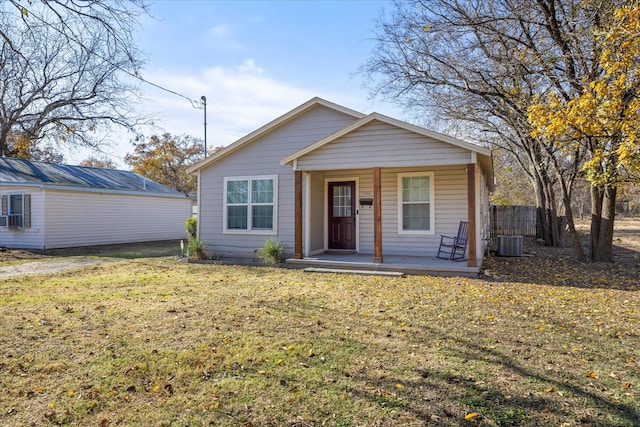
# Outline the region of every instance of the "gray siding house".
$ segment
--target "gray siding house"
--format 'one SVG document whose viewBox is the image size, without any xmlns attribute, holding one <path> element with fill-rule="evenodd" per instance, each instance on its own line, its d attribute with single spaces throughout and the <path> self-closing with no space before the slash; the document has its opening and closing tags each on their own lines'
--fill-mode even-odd
<svg viewBox="0 0 640 427">
<path fill-rule="evenodd" d="M 116 170 L 45 163 L 9 158 L 0 158 L 0 198 L 2 203 L 0 215 L 0 247 L 40 249 L 178 239 L 184 238 L 184 222 L 191 214 L 192 202 L 187 196 L 130 171 Z"/>
<path fill-rule="evenodd" d="M 469 243 L 465 262 L 457 264 L 472 272 L 479 271 L 489 235 L 489 192 L 493 178 L 491 157 L 488 149 L 446 136 L 376 113 L 366 115 L 318 98 L 314 98 L 194 165 L 188 170 L 198 176 L 198 234 L 206 242 L 208 250 L 224 260 L 247 261 L 256 259 L 255 251 L 269 238 L 274 238 L 285 244 L 291 254 L 290 262 L 321 260 L 321 255 L 344 256 L 342 260 L 348 263 L 348 255 L 356 254 L 370 263 L 381 266 L 395 259 L 436 259 L 441 235 L 456 235 L 460 221 L 469 221 Z"/>
</svg>

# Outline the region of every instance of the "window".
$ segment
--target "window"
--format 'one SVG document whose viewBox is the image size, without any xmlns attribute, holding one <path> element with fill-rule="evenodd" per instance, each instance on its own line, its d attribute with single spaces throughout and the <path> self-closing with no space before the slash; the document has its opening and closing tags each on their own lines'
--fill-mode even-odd
<svg viewBox="0 0 640 427">
<path fill-rule="evenodd" d="M 276 230 L 276 211 L 275 207 L 276 199 L 277 178 L 273 176 L 267 177 L 255 177 L 225 178 L 225 195 L 224 228 L 225 232 L 249 232 L 273 234 Z"/>
<path fill-rule="evenodd" d="M 434 232 L 433 227 L 434 207 L 433 198 L 434 191 L 433 186 L 433 173 L 419 172 L 421 173 L 412 173 L 398 174 L 398 215 L 399 233 L 426 233 L 431 234 Z"/>
<path fill-rule="evenodd" d="M 2 202 L 1 211 L 2 216 L 0 220 L 0 226 L 7 226 L 13 228 L 30 228 L 30 195 L 26 195 L 19 193 L 21 194 L 15 194 L 3 195 L 1 201 Z"/>
</svg>

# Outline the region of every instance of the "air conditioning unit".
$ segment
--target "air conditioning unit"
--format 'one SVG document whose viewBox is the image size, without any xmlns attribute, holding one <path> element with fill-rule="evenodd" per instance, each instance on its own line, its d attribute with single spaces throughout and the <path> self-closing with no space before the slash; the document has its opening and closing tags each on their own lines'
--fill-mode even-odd
<svg viewBox="0 0 640 427">
<path fill-rule="evenodd" d="M 510 256 L 517 257 L 522 256 L 523 250 L 523 236 L 514 236 L 498 235 L 497 238 L 498 248 L 497 252 L 498 256 Z"/>
<path fill-rule="evenodd" d="M 22 215 L 8 215 L 7 218 L 7 226 L 10 228 L 21 228 L 23 225 L 23 219 Z"/>
<path fill-rule="evenodd" d="M 5 215 L 0 215 L 0 227 L 8 227 L 8 217 Z"/>
</svg>

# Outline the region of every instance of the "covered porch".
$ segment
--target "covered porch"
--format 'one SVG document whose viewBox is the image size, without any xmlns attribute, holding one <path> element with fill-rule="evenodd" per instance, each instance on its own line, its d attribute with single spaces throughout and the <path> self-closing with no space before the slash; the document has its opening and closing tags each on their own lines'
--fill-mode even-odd
<svg viewBox="0 0 640 427">
<path fill-rule="evenodd" d="M 420 274 L 476 276 L 480 270 L 481 262 L 477 259 L 483 252 L 477 241 L 477 223 L 479 215 L 477 211 L 476 176 L 478 172 L 475 162 L 457 166 L 457 170 L 465 175 L 456 178 L 459 186 L 458 194 L 466 194 L 458 205 L 465 210 L 457 210 L 456 219 L 449 221 L 457 228 L 458 218 L 469 222 L 467 252 L 464 261 L 454 261 L 435 257 L 441 234 L 452 234 L 442 225 L 444 220 L 438 221 L 440 232 L 428 235 L 404 236 L 408 246 L 398 254 L 397 230 L 390 234 L 389 229 L 397 228 L 395 215 L 385 217 L 384 212 L 390 213 L 389 204 L 395 207 L 397 200 L 390 200 L 389 193 L 397 194 L 394 189 L 390 191 L 389 176 L 397 176 L 397 169 L 376 167 L 357 171 L 295 171 L 294 192 L 294 254 L 287 262 L 293 267 L 372 271 L 391 271 L 409 274 Z M 344 177 L 355 176 L 356 183 L 352 203 L 354 227 L 357 242 L 351 251 L 332 250 L 328 236 L 330 232 L 326 214 L 332 194 L 328 189 L 336 181 L 343 181 Z M 319 198 L 312 197 L 314 181 L 324 181 L 324 190 Z M 324 236 L 324 244 L 318 248 L 311 244 L 313 234 Z M 359 197 L 363 195 L 370 197 L 371 206 L 362 207 Z M 395 238 L 393 250 L 386 249 Z M 312 220 L 313 216 L 322 218 L 317 221 Z M 420 246 L 418 251 L 411 245 Z M 323 216 L 318 209 L 326 211 Z"/>
<path fill-rule="evenodd" d="M 409 272 L 452 274 L 477 274 L 481 266 L 487 228 L 488 186 L 491 176 L 491 159 L 488 150 L 380 115 L 373 114 L 281 160 L 281 165 L 290 165 L 294 172 L 293 200 L 294 219 L 292 264 L 360 268 L 370 270 L 401 270 Z M 455 235 L 461 221 L 468 222 L 468 240 L 464 261 L 437 259 L 441 235 Z"/>
</svg>

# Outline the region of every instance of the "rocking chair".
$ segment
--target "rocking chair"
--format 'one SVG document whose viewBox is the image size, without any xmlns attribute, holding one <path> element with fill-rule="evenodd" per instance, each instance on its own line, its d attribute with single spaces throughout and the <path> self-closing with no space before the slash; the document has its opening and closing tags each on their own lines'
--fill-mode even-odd
<svg viewBox="0 0 640 427">
<path fill-rule="evenodd" d="M 468 222 L 462 220 L 459 225 L 457 236 L 447 236 L 441 235 L 441 240 L 437 256 L 438 258 L 456 261 L 462 261 L 465 259 L 465 255 L 468 238 Z"/>
</svg>

